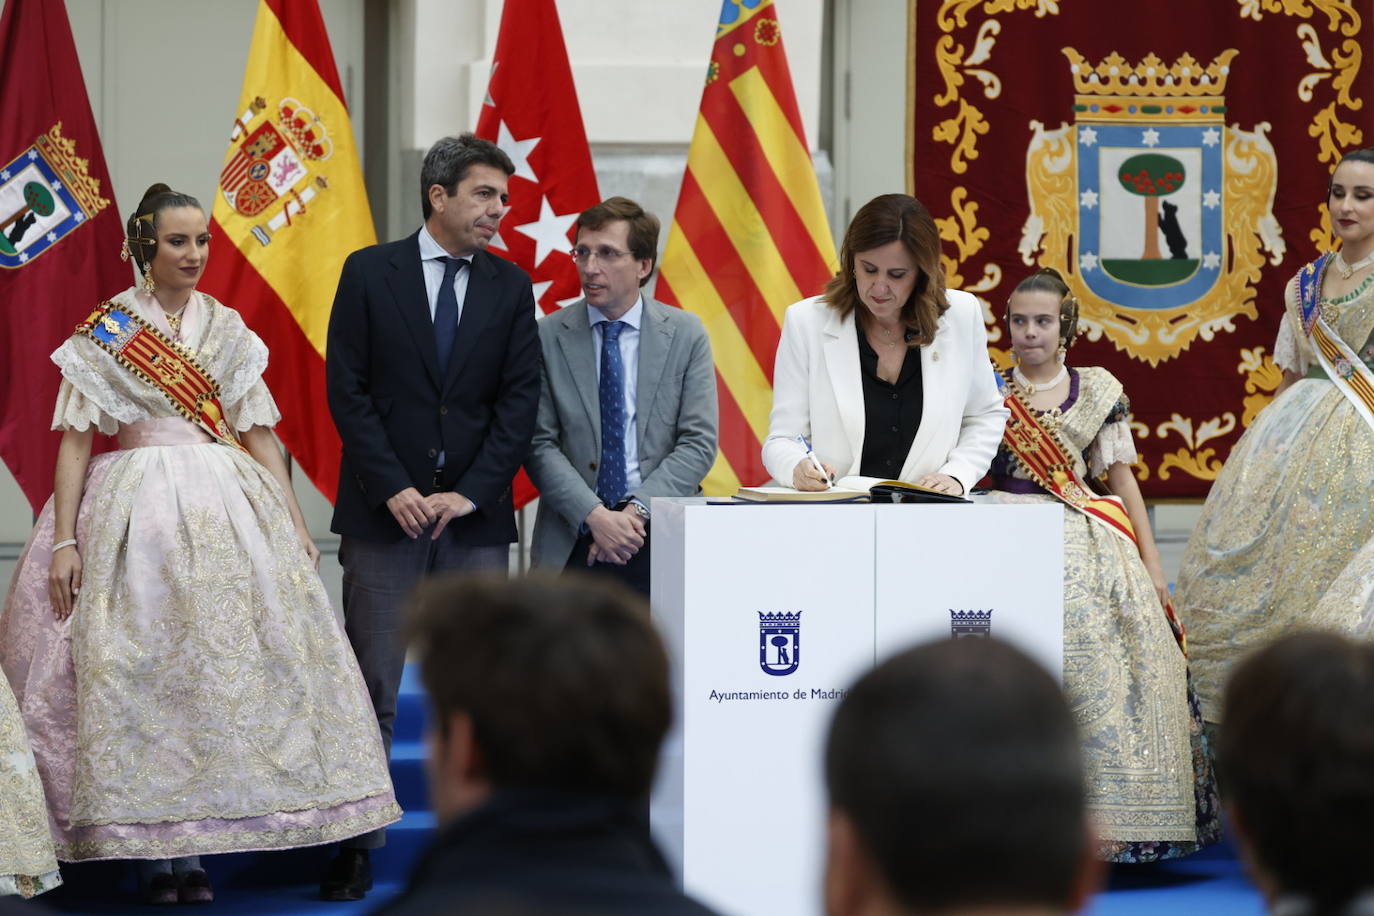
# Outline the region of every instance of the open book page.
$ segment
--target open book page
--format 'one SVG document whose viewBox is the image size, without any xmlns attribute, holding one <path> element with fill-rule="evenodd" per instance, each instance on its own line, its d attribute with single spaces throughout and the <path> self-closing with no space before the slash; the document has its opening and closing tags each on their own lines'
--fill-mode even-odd
<svg viewBox="0 0 1374 916">
<path fill-rule="evenodd" d="M 740 487 L 734 498 L 758 502 L 841 502 L 868 499 L 874 487 L 891 487 L 909 495 L 905 501 L 965 502 L 969 500 L 902 481 L 854 475 L 841 478 L 830 489 L 822 491 L 801 491 L 782 486 Z"/>
<path fill-rule="evenodd" d="M 800 491 L 789 487 L 775 486 L 753 487 L 741 487 L 734 496 L 738 499 L 759 502 L 837 502 L 867 500 L 869 495 L 868 489 L 853 489 L 837 485 L 827 490 L 819 491 Z"/>
<path fill-rule="evenodd" d="M 948 495 L 935 490 L 904 481 L 854 475 L 841 478 L 835 482 L 835 487 L 853 490 L 862 490 L 866 492 L 877 486 L 891 486 L 926 494 L 933 494 L 937 496 L 948 496 Z"/>
</svg>

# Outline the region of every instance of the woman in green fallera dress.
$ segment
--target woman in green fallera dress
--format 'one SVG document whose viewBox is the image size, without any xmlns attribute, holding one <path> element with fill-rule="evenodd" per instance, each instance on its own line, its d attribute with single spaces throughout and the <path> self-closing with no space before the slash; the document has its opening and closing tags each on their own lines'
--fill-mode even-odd
<svg viewBox="0 0 1374 916">
<path fill-rule="evenodd" d="M 1298 627 L 1317 626 L 1353 631 L 1370 612 L 1367 592 L 1361 604 L 1361 570 L 1374 564 L 1374 549 L 1359 552 L 1374 534 L 1374 334 L 1374 149 L 1348 153 L 1332 174 L 1327 202 L 1340 250 L 1303 267 L 1288 285 L 1274 356 L 1285 377 L 1275 397 L 1240 439 L 1212 488 L 1183 558 L 1175 604 L 1188 627 L 1192 669 L 1206 720 L 1218 723 L 1223 688 L 1232 663 L 1246 653 Z"/>
</svg>

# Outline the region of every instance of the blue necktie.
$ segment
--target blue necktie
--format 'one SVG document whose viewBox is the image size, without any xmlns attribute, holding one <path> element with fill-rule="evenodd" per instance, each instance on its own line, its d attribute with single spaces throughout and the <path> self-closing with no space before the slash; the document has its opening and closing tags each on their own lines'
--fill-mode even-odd
<svg viewBox="0 0 1374 916">
<path fill-rule="evenodd" d="M 622 321 L 611 321 L 602 324 L 603 331 L 599 391 L 602 448 L 596 488 L 598 495 L 606 505 L 613 506 L 622 500 L 627 490 L 625 444 L 624 370 L 617 338 L 627 325 Z"/>
<path fill-rule="evenodd" d="M 434 318 L 434 328 L 439 370 L 441 374 L 445 374 L 456 336 L 456 331 L 459 318 L 459 309 L 454 286 L 454 281 L 458 270 L 467 264 L 466 260 L 446 257 L 439 259 L 444 262 L 444 272 L 436 302 Z"/>
</svg>

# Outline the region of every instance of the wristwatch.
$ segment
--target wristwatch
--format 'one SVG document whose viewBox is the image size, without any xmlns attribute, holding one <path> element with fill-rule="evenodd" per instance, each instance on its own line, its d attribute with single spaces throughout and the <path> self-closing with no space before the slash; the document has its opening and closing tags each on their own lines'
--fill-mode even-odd
<svg viewBox="0 0 1374 916">
<path fill-rule="evenodd" d="M 621 511 L 627 507 L 632 507 L 637 514 L 647 522 L 650 518 L 650 511 L 647 506 L 641 502 L 628 497 L 613 507 L 614 511 Z"/>
</svg>

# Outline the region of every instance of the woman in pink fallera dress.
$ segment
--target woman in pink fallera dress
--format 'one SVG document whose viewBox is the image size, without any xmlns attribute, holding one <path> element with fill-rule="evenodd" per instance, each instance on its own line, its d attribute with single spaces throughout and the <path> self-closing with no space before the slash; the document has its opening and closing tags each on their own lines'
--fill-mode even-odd
<svg viewBox="0 0 1374 916">
<path fill-rule="evenodd" d="M 262 379 L 268 351 L 236 312 L 195 289 L 210 251 L 205 213 L 194 199 L 154 184 L 128 222 L 126 248 L 145 280 L 100 306 L 52 356 L 63 375 L 52 427 L 63 431 L 54 489 L 22 555 L 0 619 L 0 663 L 14 688 L 46 792 L 58 859 L 140 859 L 143 894 L 150 903 L 201 902 L 213 896 L 199 854 L 294 847 L 336 841 L 396 821 L 399 815 L 368 694 L 314 566 L 319 555 L 308 535 L 272 432 L 280 414 Z M 90 457 L 95 431 L 118 436 L 120 450 Z"/>
</svg>

